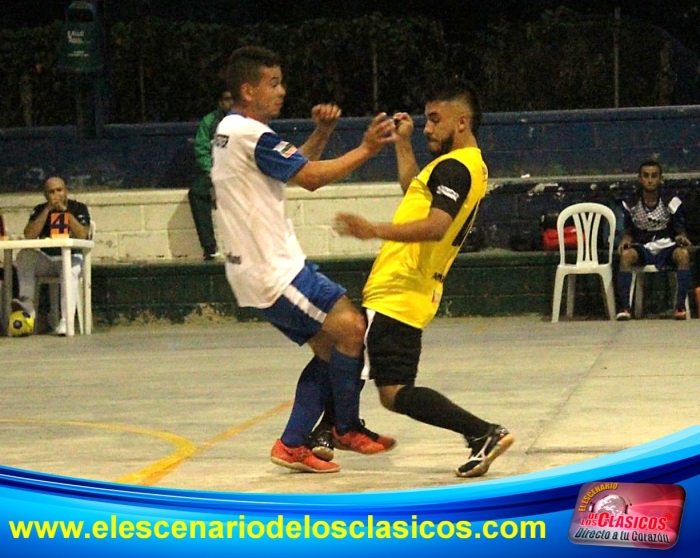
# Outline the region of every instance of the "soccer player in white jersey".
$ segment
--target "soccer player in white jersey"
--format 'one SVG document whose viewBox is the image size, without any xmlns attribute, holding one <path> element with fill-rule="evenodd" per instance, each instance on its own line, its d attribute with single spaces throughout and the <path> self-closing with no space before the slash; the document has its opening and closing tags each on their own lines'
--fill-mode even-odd
<svg viewBox="0 0 700 558">
<path fill-rule="evenodd" d="M 345 290 L 320 273 L 315 265 L 309 263 L 285 214 L 285 190 L 288 182 L 313 191 L 348 174 L 396 139 L 394 122 L 383 113 L 376 116 L 368 127 L 359 146 L 334 159 L 318 161 L 341 115 L 340 109 L 333 104 L 316 105 L 311 111 L 316 127 L 305 143 L 298 148 L 279 137 L 267 124 L 279 115 L 286 94 L 279 56 L 266 48 L 251 46 L 238 49 L 231 54 L 228 66 L 228 86 L 233 98 L 233 107 L 219 125 L 213 144 L 213 180 L 217 209 L 215 214 L 224 248 L 226 276 L 240 306 L 252 307 L 294 342 L 309 345 L 315 355 L 302 372 L 297 385 L 294 404 L 286 428 L 271 450 L 272 463 L 300 471 L 320 473 L 339 471 L 338 464 L 315 457 L 307 445 L 307 439 L 323 409 L 326 398 L 332 395 L 336 414 L 333 434 L 338 446 L 366 454 L 378 453 L 393 448 L 395 440 L 369 431 L 359 418 L 360 371 L 362 366 L 363 338 L 366 324 L 364 318 L 345 295 Z"/>
</svg>

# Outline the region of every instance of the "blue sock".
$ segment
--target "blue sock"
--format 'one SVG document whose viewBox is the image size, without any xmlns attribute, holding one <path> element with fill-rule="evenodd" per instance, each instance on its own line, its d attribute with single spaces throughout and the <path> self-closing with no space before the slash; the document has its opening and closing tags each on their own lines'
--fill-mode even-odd
<svg viewBox="0 0 700 558">
<path fill-rule="evenodd" d="M 626 271 L 620 271 L 618 275 L 618 290 L 620 309 L 630 309 L 630 294 L 632 279 L 632 272 Z"/>
<path fill-rule="evenodd" d="M 335 409 L 331 392 L 327 401 L 325 407 L 323 415 L 320 422 L 328 429 L 329 429 L 335 425 Z M 365 380 L 359 380 L 358 390 L 361 392 L 365 384 Z"/>
<path fill-rule="evenodd" d="M 690 270 L 682 270 L 677 270 L 677 292 L 676 309 L 685 309 L 685 299 L 690 288 L 692 278 Z"/>
<path fill-rule="evenodd" d="M 333 349 L 331 355 L 329 369 L 335 413 L 335 427 L 339 434 L 344 434 L 356 427 L 359 423 L 359 406 L 361 386 L 360 374 L 363 361 L 361 357 L 351 357 Z"/>
<path fill-rule="evenodd" d="M 328 364 L 314 356 L 302 372 L 298 381 L 293 405 L 288 422 L 281 437 L 282 442 L 288 447 L 298 447 L 305 444 L 310 433 L 324 410 L 325 403 L 330 396 L 331 391 L 328 370 Z"/>
</svg>

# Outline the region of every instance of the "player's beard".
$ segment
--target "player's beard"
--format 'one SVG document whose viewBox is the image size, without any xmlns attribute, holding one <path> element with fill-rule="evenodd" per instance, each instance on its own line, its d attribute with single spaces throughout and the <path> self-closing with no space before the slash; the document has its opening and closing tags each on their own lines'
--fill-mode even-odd
<svg viewBox="0 0 700 558">
<path fill-rule="evenodd" d="M 454 139 L 451 135 L 443 140 L 438 142 L 429 143 L 428 149 L 433 155 L 438 156 L 444 155 L 452 151 Z"/>
</svg>

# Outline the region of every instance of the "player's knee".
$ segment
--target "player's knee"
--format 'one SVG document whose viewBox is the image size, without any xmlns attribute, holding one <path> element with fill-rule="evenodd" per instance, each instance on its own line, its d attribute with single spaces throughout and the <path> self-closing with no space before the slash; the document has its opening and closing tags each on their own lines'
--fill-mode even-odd
<svg viewBox="0 0 700 558">
<path fill-rule="evenodd" d="M 345 312 L 342 318 L 342 328 L 344 340 L 344 344 L 352 345 L 357 347 L 361 350 L 364 344 L 364 336 L 366 328 L 366 322 L 364 316 L 358 312 Z"/>
<path fill-rule="evenodd" d="M 33 250 L 20 250 L 17 255 L 16 260 L 16 265 L 27 265 L 35 260 L 33 253 L 32 255 Z"/>
<path fill-rule="evenodd" d="M 689 265 L 690 259 L 689 251 L 683 247 L 679 247 L 674 250 L 673 257 L 674 261 L 678 266 L 682 266 L 686 267 Z"/>
<path fill-rule="evenodd" d="M 637 252 L 633 249 L 629 248 L 622 251 L 620 258 L 620 266 L 632 266 L 636 262 L 637 256 Z"/>
</svg>

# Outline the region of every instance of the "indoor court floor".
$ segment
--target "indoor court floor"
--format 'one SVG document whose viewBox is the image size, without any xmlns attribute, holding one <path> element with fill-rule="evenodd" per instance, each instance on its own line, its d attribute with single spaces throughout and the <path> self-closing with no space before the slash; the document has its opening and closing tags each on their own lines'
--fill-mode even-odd
<svg viewBox="0 0 700 558">
<path fill-rule="evenodd" d="M 517 440 L 482 479 L 458 479 L 452 471 L 467 459 L 467 451 L 459 435 L 421 424 L 380 408 L 375 386 L 369 381 L 362 394 L 362 416 L 372 430 L 392 435 L 399 441 L 394 451 L 370 457 L 336 450 L 340 473 L 319 475 L 297 473 L 271 464 L 268 453 L 286 422 L 297 379 L 310 354 L 307 348 L 298 348 L 266 323 L 202 322 L 181 325 L 157 324 L 97 328 L 93 335 L 68 338 L 40 335 L 24 338 L 0 338 L 2 369 L 0 373 L 0 465 L 78 478 L 182 489 L 234 492 L 287 493 L 339 493 L 414 489 L 488 481 L 577 463 L 634 447 L 700 423 L 698 388 L 700 384 L 700 321 L 638 320 L 623 323 L 594 320 L 563 321 L 554 325 L 540 315 L 499 318 L 440 318 L 426 328 L 418 384 L 433 387 L 479 416 L 508 427 Z"/>
</svg>

